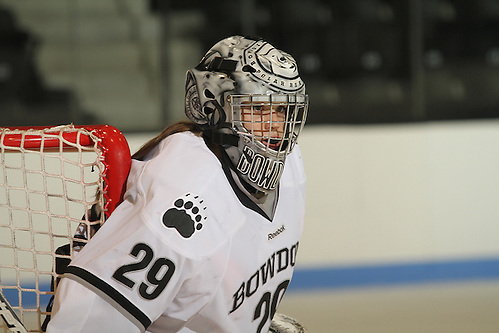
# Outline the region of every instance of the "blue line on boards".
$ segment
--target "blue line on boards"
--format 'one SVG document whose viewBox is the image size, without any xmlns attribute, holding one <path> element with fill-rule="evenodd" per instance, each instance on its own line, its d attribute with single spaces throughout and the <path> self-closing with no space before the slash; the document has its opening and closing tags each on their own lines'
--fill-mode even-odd
<svg viewBox="0 0 499 333">
<path fill-rule="evenodd" d="M 431 262 L 369 265 L 361 266 L 328 267 L 306 268 L 296 268 L 293 279 L 287 291 L 305 291 L 335 289 L 350 289 L 366 287 L 376 287 L 400 285 L 408 285 L 428 283 L 461 282 L 499 279 L 499 258 L 488 258 L 484 259 L 462 260 L 454 260 Z"/>
</svg>

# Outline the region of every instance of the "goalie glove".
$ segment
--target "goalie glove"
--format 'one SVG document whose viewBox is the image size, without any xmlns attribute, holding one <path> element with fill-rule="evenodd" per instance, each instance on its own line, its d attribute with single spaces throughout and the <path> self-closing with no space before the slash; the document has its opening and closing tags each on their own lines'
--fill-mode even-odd
<svg viewBox="0 0 499 333">
<path fill-rule="evenodd" d="M 274 316 L 269 329 L 269 333 L 306 333 L 304 327 L 297 321 L 293 318 L 282 314 L 276 313 Z"/>
</svg>

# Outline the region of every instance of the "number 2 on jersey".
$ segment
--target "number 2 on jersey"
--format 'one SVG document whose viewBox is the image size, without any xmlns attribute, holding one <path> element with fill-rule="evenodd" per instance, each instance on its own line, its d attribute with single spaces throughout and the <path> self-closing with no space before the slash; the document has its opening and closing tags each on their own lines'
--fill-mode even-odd
<svg viewBox="0 0 499 333">
<path fill-rule="evenodd" d="M 286 280 L 281 282 L 272 296 L 270 292 L 264 293 L 257 306 L 255 310 L 253 320 L 260 318 L 260 322 L 256 333 L 261 333 L 264 326 L 270 318 L 272 319 L 283 296 L 291 280 Z"/>
<path fill-rule="evenodd" d="M 145 281 L 140 283 L 138 290 L 139 294 L 146 299 L 151 300 L 159 296 L 166 287 L 172 276 L 175 270 L 175 265 L 171 260 L 164 258 L 158 258 L 153 263 L 154 253 L 149 245 L 142 243 L 137 243 L 131 250 L 130 255 L 135 258 L 139 258 L 139 254 L 143 252 L 143 256 L 136 262 L 124 265 L 118 268 L 113 275 L 114 279 L 131 289 L 133 289 L 136 284 L 137 283 L 125 275 L 129 273 L 142 270 L 147 269 L 147 273 L 145 277 Z"/>
</svg>

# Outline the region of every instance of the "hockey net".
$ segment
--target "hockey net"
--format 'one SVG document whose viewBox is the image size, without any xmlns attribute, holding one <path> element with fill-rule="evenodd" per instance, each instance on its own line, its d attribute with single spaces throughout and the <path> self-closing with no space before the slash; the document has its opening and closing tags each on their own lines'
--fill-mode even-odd
<svg viewBox="0 0 499 333">
<path fill-rule="evenodd" d="M 55 271 L 56 262 L 62 260 L 69 262 L 73 255 L 88 239 L 96 225 L 100 226 L 120 202 L 130 165 L 130 150 L 122 133 L 109 125 L 87 126 L 66 125 L 48 128 L 0 128 L 0 291 L 29 332 L 43 332 L 43 323 L 50 312 L 50 304 L 60 273 Z M 0 333 L 16 331 L 8 328 L 4 320 L 0 320 Z M 70 252 L 56 254 L 56 250 L 65 246 Z M 0 317 L 9 316 L 5 308 L 0 307 Z M 93 211 L 101 212 L 97 218 L 91 216 Z"/>
</svg>

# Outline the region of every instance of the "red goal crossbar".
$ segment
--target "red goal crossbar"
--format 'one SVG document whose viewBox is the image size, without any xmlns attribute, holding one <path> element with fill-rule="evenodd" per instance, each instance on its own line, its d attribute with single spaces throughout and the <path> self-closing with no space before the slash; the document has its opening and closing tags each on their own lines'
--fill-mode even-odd
<svg viewBox="0 0 499 333">
<path fill-rule="evenodd" d="M 122 132 L 110 125 L 76 126 L 69 127 L 76 129 L 84 129 L 95 136 L 98 140 L 96 143 L 101 151 L 101 161 L 104 167 L 102 172 L 102 176 L 105 182 L 103 190 L 103 194 L 105 199 L 103 210 L 108 218 L 121 201 L 124 193 L 127 178 L 131 163 L 131 156 L 129 146 Z M 66 127 L 4 127 L 9 131 L 1 134 L 0 143 L 1 149 L 9 150 L 9 147 L 14 148 L 22 148 L 28 150 L 34 150 L 49 151 L 63 148 L 67 150 L 76 149 L 78 145 L 83 146 L 93 146 L 95 138 L 90 135 L 77 131 L 68 131 L 63 129 Z M 56 133 L 61 130 L 60 136 L 54 136 L 46 137 L 36 133 L 35 131 L 45 131 L 49 133 Z"/>
</svg>

